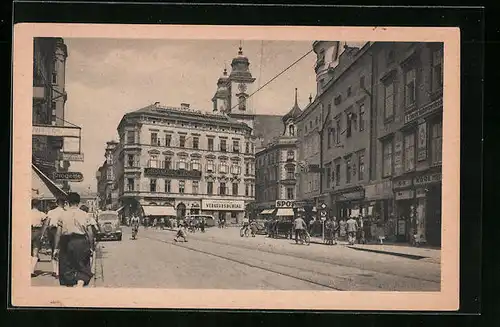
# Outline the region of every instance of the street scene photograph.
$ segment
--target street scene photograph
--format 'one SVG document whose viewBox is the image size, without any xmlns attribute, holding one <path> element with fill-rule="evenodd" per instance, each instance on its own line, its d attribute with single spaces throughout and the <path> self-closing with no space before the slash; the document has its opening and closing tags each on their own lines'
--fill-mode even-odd
<svg viewBox="0 0 500 327">
<path fill-rule="evenodd" d="M 64 37 L 33 37 L 31 226 L 31 260 L 31 287 L 47 287 L 326 291 L 441 292 L 442 283 L 442 197 L 444 42 L 362 41 L 313 39 L 305 41 L 230 39 L 159 39 Z"/>
</svg>

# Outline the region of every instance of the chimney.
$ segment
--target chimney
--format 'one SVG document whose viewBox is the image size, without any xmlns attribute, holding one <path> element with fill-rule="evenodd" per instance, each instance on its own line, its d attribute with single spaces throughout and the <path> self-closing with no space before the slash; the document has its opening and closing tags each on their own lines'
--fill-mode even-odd
<svg viewBox="0 0 500 327">
<path fill-rule="evenodd" d="M 181 103 L 181 109 L 189 109 L 190 105 L 191 104 L 185 103 Z"/>
</svg>

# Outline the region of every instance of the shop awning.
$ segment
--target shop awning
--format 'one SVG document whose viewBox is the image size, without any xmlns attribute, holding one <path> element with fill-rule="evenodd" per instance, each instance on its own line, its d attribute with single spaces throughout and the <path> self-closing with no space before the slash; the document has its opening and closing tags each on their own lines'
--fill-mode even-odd
<svg viewBox="0 0 500 327">
<path fill-rule="evenodd" d="M 144 212 L 144 216 L 176 216 L 176 212 L 174 208 L 175 207 L 167 206 L 142 206 Z"/>
<path fill-rule="evenodd" d="M 54 200 L 59 197 L 66 196 L 66 193 L 60 188 L 49 178 L 39 170 L 36 166 L 32 164 L 32 198 L 40 200 Z"/>
<path fill-rule="evenodd" d="M 263 210 L 260 214 L 271 214 L 273 213 L 275 209 L 267 209 Z"/>
<path fill-rule="evenodd" d="M 276 216 L 294 216 L 294 213 L 292 208 L 279 208 L 277 211 Z"/>
</svg>

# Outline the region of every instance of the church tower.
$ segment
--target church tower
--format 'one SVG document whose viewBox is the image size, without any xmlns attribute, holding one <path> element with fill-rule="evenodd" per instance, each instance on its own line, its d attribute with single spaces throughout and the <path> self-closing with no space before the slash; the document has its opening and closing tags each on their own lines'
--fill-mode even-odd
<svg viewBox="0 0 500 327">
<path fill-rule="evenodd" d="M 283 136 L 288 137 L 297 137 L 296 132 L 296 128 L 295 124 L 296 120 L 298 117 L 302 112 L 302 111 L 298 105 L 297 96 L 297 88 L 295 88 L 295 101 L 294 105 L 287 114 L 282 117 L 282 121 L 284 125 L 284 127 Z"/>
<path fill-rule="evenodd" d="M 213 105 L 213 113 L 226 113 L 229 109 L 229 100 L 230 96 L 228 80 L 227 71 L 228 70 L 224 69 L 223 74 L 218 80 L 217 85 L 217 91 L 212 99 Z"/>
<path fill-rule="evenodd" d="M 230 99 L 229 97 L 228 115 L 232 118 L 245 123 L 253 130 L 254 126 L 255 109 L 253 105 L 253 99 L 249 96 L 255 91 L 254 86 L 255 79 L 252 75 L 249 69 L 250 64 L 248 58 L 243 53 L 241 45 L 238 52 L 238 56 L 233 59 L 231 63 L 231 71 L 228 80 Z"/>
</svg>

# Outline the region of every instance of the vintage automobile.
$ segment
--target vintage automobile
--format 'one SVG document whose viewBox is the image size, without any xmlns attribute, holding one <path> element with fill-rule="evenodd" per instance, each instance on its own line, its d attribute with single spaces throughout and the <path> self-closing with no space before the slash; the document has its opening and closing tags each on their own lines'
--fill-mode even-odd
<svg viewBox="0 0 500 327">
<path fill-rule="evenodd" d="M 112 239 L 120 241 L 122 240 L 122 232 L 121 228 L 119 214 L 115 211 L 105 211 L 98 213 L 97 217 L 98 231 L 96 237 L 97 241 L 98 240 Z"/>
</svg>

